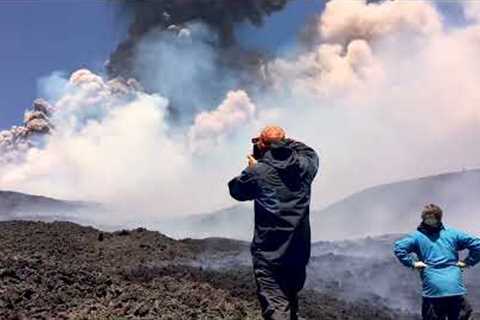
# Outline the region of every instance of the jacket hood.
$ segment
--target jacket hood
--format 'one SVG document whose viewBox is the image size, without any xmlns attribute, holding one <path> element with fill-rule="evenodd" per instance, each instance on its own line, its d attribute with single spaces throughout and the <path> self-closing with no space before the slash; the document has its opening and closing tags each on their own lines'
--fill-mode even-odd
<svg viewBox="0 0 480 320">
<path fill-rule="evenodd" d="M 263 155 L 262 161 L 272 166 L 277 169 L 282 170 L 286 170 L 290 171 L 290 169 L 297 169 L 298 167 L 295 151 L 290 147 L 290 142 L 287 140 L 282 142 L 274 143 L 271 145 L 269 150 Z"/>
</svg>

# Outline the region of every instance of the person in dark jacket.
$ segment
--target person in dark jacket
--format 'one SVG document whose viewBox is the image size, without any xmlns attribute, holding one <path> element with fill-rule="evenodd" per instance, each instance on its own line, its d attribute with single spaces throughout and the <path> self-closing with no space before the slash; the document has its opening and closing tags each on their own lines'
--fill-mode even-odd
<svg viewBox="0 0 480 320">
<path fill-rule="evenodd" d="M 255 228 L 251 249 L 258 296 L 264 319 L 279 320 L 298 320 L 298 292 L 303 288 L 306 278 L 306 266 L 310 257 L 311 237 L 310 233 L 309 210 L 311 194 L 311 185 L 317 173 L 319 162 L 317 154 L 313 149 L 300 142 L 286 138 L 284 130 L 280 127 L 272 126 L 264 129 L 259 138 L 252 139 L 255 145 L 254 155 L 248 155 L 249 165 L 240 175 L 229 182 L 229 189 L 232 197 L 240 201 L 254 200 Z"/>
<path fill-rule="evenodd" d="M 444 226 L 442 222 L 443 211 L 438 206 L 431 204 L 425 207 L 422 213 L 422 222 L 415 232 L 396 242 L 394 248 L 394 253 L 401 263 L 410 268 L 418 270 L 423 283 L 423 293 L 422 316 L 424 320 L 468 320 L 472 313 L 472 308 L 464 296 L 467 292 L 464 285 L 463 272 L 465 268 L 472 267 L 480 261 L 480 239 L 461 231 Z M 470 251 L 465 260 L 461 261 L 458 252 L 466 249 Z M 417 257 L 412 256 L 413 252 Z"/>
</svg>

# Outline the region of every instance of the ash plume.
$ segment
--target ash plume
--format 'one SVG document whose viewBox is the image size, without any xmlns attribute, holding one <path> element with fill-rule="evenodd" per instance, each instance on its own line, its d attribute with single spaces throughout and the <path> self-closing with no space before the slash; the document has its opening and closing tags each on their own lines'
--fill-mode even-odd
<svg viewBox="0 0 480 320">
<path fill-rule="evenodd" d="M 140 92 L 142 89 L 139 83 L 133 79 L 125 80 L 118 78 L 107 81 L 85 69 L 81 69 L 71 74 L 70 78 L 65 83 L 65 93 L 54 106 L 44 99 L 40 98 L 34 101 L 31 108 L 25 111 L 23 124 L 15 126 L 8 130 L 0 131 L 0 163 L 5 165 L 24 161 L 30 150 L 34 148 L 41 148 L 50 135 L 55 134 L 56 124 L 61 128 L 65 128 L 65 124 L 70 127 L 73 113 L 84 113 L 82 121 L 87 121 L 100 109 L 104 109 L 115 103 L 115 99 L 123 98 L 134 92 Z M 93 107 L 97 108 L 96 112 L 92 112 Z"/>
<path fill-rule="evenodd" d="M 218 48 L 227 48 L 236 44 L 234 32 L 235 24 L 246 21 L 250 22 L 257 26 L 261 25 L 265 16 L 283 9 L 289 0 L 247 0 L 243 1 L 231 0 L 174 0 L 142 1 L 124 1 L 125 8 L 133 13 L 133 20 L 130 26 L 127 38 L 117 48 L 111 55 L 107 67 L 108 74 L 112 77 L 122 76 L 126 77 L 137 76 L 134 67 L 134 55 L 140 41 L 150 32 L 156 30 L 164 30 L 177 31 L 181 34 L 189 31 L 181 27 L 191 22 L 202 22 L 209 26 L 217 36 L 217 40 L 212 45 Z"/>
<path fill-rule="evenodd" d="M 9 163 L 21 161 L 29 149 L 35 145 L 35 139 L 50 133 L 53 129 L 53 126 L 50 120 L 51 115 L 53 111 L 53 107 L 46 101 L 42 99 L 38 99 L 34 101 L 31 109 L 25 112 L 23 125 L 13 126 L 12 129 L 0 131 L 0 165 L 4 165 Z"/>
</svg>

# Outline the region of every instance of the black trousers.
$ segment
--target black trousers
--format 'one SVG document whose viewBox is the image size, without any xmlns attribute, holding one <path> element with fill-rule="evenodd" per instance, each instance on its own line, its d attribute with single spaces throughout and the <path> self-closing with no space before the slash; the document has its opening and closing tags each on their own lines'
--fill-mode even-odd
<svg viewBox="0 0 480 320">
<path fill-rule="evenodd" d="M 305 284 L 306 276 L 306 266 L 295 266 L 291 267 L 283 266 L 272 266 L 264 263 L 260 264 L 254 263 L 254 271 L 257 288 L 257 294 L 261 307 L 264 320 L 298 320 L 298 294 Z"/>
<path fill-rule="evenodd" d="M 422 311 L 422 316 L 424 320 L 469 320 L 473 311 L 472 308 L 464 296 L 451 296 L 453 297 L 435 298 L 423 298 Z"/>
</svg>

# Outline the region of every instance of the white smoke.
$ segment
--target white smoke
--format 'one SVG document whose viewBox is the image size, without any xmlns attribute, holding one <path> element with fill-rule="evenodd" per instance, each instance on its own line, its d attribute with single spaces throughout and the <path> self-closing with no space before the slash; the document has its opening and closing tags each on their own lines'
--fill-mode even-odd
<svg viewBox="0 0 480 320">
<path fill-rule="evenodd" d="M 321 18 L 318 28 L 319 33 L 325 41 L 344 44 L 350 42 L 354 39 L 364 39 L 368 41 L 374 41 L 386 36 L 390 37 L 399 33 L 408 33 L 411 37 L 413 34 L 430 35 L 440 32 L 442 28 L 441 18 L 431 4 L 425 1 L 410 1 L 406 2 L 398 1 L 386 1 L 379 3 L 373 3 L 366 5 L 366 1 L 332 1 L 326 4 L 326 9 Z"/>
<path fill-rule="evenodd" d="M 229 92 L 224 102 L 215 110 L 208 112 L 202 112 L 196 116 L 194 123 L 189 132 L 190 143 L 192 150 L 196 151 L 207 150 L 212 147 L 212 143 L 219 145 L 233 132 L 239 127 L 253 120 L 255 113 L 255 106 L 251 101 L 246 92 L 241 90 Z"/>
<path fill-rule="evenodd" d="M 276 88 L 289 88 L 295 94 L 303 96 L 311 94 L 316 97 L 331 98 L 339 94 L 342 95 L 346 91 L 354 87 L 362 87 L 366 78 L 371 79 L 375 76 L 381 78 L 383 70 L 376 62 L 372 54 L 372 50 L 365 40 L 356 39 L 348 44 L 345 49 L 342 45 L 336 44 L 324 44 L 316 48 L 312 51 L 304 54 L 295 61 L 287 61 L 280 59 L 276 60 L 269 68 L 275 84 Z"/>
<path fill-rule="evenodd" d="M 277 90 L 289 90 L 294 96 L 295 109 L 302 115 L 287 111 L 276 119 L 286 123 L 308 141 L 315 140 L 321 145 L 324 175 L 319 180 L 318 195 L 315 199 L 328 202 L 373 185 L 480 165 L 480 154 L 475 147 L 475 136 L 479 135 L 480 93 L 475 88 L 480 81 L 479 70 L 480 64 L 476 56 L 480 53 L 478 44 L 479 28 L 475 24 L 454 29 L 444 24 L 443 19 L 429 1 L 389 1 L 368 4 L 364 1 L 334 1 L 328 3 L 324 12 L 318 20 L 316 37 L 317 45 L 293 59 L 277 59 L 268 66 Z M 277 105 L 285 105 L 282 100 L 276 99 Z"/>
<path fill-rule="evenodd" d="M 108 81 L 88 70 L 83 69 L 72 73 L 64 94 L 55 104 L 55 112 L 52 117 L 56 128 L 54 133 L 44 138 L 46 146 L 41 148 L 29 147 L 26 151 L 26 159 L 19 163 L 12 163 L 0 169 L 0 184 L 3 188 L 70 199 L 82 199 L 104 203 L 121 216 L 115 216 L 115 224 L 132 220 L 139 221 L 181 212 L 187 213 L 210 209 L 211 204 L 220 206 L 219 198 L 225 204 L 226 194 L 218 193 L 218 197 L 212 197 L 211 190 L 203 186 L 205 177 L 210 176 L 208 183 L 217 187 L 223 184 L 222 177 L 215 183 L 220 166 L 212 166 L 202 170 L 197 167 L 195 153 L 204 154 L 211 151 L 210 157 L 217 157 L 216 149 L 221 141 L 233 134 L 235 130 L 253 119 L 255 108 L 245 91 L 227 92 L 226 100 L 216 109 L 199 115 L 190 128 L 185 130 L 185 136 L 179 136 L 170 131 L 166 119 L 168 100 L 160 96 L 143 93 L 133 80 L 127 81 L 116 79 Z M 105 217 L 97 217 L 104 223 Z"/>
<path fill-rule="evenodd" d="M 158 86 L 167 96 L 145 93 L 135 81 L 118 79 L 107 81 L 87 70 L 76 71 L 61 89 L 62 95 L 52 103 L 56 110 L 53 117 L 54 133 L 46 137 L 44 147 L 26 147 L 26 161 L 0 167 L 0 189 L 12 189 L 61 197 L 97 201 L 113 205 L 131 213 L 124 217 L 141 222 L 162 215 L 213 210 L 234 204 L 227 194 L 226 182 L 243 168 L 246 154 L 250 148 L 249 139 L 263 124 L 275 122 L 285 127 L 289 136 L 305 141 L 321 152 L 322 160 L 321 176 L 316 180 L 313 197 L 317 208 L 365 187 L 377 184 L 480 165 L 480 152 L 477 146 L 480 132 L 480 91 L 476 88 L 480 82 L 480 29 L 473 6 L 465 5 L 466 14 L 474 21 L 468 25 L 452 29 L 429 1 L 390 1 L 368 4 L 364 1 L 332 0 L 318 19 L 312 45 L 290 59 L 276 58 L 264 69 L 272 87 L 249 97 L 247 87 L 225 93 L 225 99 L 216 109 L 202 101 L 192 101 L 190 125 L 178 128 L 167 120 L 170 111 L 168 98 L 189 102 L 188 97 L 211 96 L 203 91 L 201 83 L 195 83 L 189 93 L 191 79 L 219 79 L 213 69 L 216 55 L 202 43 L 175 39 L 173 44 L 165 43 L 170 37 L 162 37 L 162 56 L 149 56 L 143 59 L 141 47 L 136 60 L 143 61 L 149 79 L 158 79 Z M 188 60 L 178 65 L 175 56 Z M 195 31 L 185 38 L 195 38 Z M 51 83 L 59 83 L 57 76 Z"/>
</svg>

